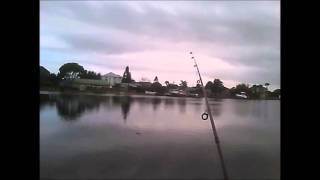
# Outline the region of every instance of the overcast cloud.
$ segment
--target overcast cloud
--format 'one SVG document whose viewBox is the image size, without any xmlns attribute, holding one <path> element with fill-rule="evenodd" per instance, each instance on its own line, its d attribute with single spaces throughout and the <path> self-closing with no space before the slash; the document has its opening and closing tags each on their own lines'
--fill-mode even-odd
<svg viewBox="0 0 320 180">
<path fill-rule="evenodd" d="M 252 84 L 270 82 L 271 89 L 280 88 L 280 2 L 276 1 L 205 1 L 201 2 L 191 1 L 133 1 L 129 2 L 101 1 L 40 1 L 40 64 L 52 72 L 57 73 L 60 66 L 67 62 L 76 62 L 82 65 L 87 69 L 105 74 L 111 71 L 121 75 L 128 64 L 134 79 L 138 82 L 143 76 L 151 80 L 157 75 L 162 85 L 166 80 L 177 83 L 181 80 L 187 80 L 190 85 L 195 85 L 197 78 L 193 64 L 190 59 L 189 50 L 194 52 L 205 81 L 220 78 L 224 83 L 229 88 L 241 82 Z"/>
</svg>

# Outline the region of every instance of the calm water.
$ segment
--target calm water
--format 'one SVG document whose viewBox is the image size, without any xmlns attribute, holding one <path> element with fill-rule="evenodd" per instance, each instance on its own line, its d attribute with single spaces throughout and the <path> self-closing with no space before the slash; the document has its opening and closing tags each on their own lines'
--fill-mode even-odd
<svg viewBox="0 0 320 180">
<path fill-rule="evenodd" d="M 205 108 L 203 99 L 189 98 L 159 97 L 142 96 L 82 95 L 65 95 L 40 93 L 40 178 L 71 178 L 75 179 L 100 178 L 144 178 L 148 179 L 155 178 L 159 179 L 170 178 L 202 178 L 219 179 L 223 177 L 209 119 L 205 122 L 200 116 Z M 211 108 L 213 112 L 229 176 L 233 179 L 280 179 L 280 101 L 272 100 L 237 100 L 226 99 L 222 100 L 210 100 Z"/>
</svg>

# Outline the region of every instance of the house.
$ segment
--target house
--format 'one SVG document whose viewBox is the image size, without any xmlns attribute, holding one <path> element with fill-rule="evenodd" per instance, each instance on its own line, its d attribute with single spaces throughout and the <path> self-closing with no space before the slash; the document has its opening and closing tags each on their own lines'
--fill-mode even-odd
<svg viewBox="0 0 320 180">
<path fill-rule="evenodd" d="M 108 87 L 112 87 L 117 84 L 120 84 L 122 79 L 122 76 L 116 74 L 111 72 L 110 72 L 106 74 L 101 77 L 102 80 L 107 81 L 107 84 L 110 86 Z"/>
</svg>

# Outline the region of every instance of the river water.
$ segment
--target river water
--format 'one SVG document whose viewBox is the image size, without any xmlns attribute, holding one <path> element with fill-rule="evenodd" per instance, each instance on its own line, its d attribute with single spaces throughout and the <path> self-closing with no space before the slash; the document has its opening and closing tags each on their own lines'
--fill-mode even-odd
<svg viewBox="0 0 320 180">
<path fill-rule="evenodd" d="M 88 95 L 65 95 L 41 92 L 40 97 L 40 176 L 43 180 L 47 178 L 56 179 L 113 179 L 117 178 L 162 179 L 192 179 L 196 178 L 207 179 L 219 179 L 223 178 L 221 167 L 211 128 L 210 120 L 202 120 L 201 115 L 205 109 L 204 99 L 198 98 L 188 98 L 144 96 Z M 220 139 L 223 153 L 228 173 L 231 179 L 280 179 L 280 100 L 244 100 L 224 99 L 220 100 L 210 99 L 210 104 Z"/>
</svg>

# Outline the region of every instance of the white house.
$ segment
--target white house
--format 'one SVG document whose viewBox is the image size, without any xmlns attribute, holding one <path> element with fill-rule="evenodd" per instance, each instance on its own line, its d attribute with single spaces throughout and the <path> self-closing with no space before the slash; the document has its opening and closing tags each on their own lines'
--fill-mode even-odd
<svg viewBox="0 0 320 180">
<path fill-rule="evenodd" d="M 116 74 L 111 72 L 110 72 L 106 74 L 101 77 L 101 79 L 107 81 L 108 85 L 111 87 L 115 85 L 116 84 L 120 84 L 122 79 L 122 76 Z"/>
</svg>

